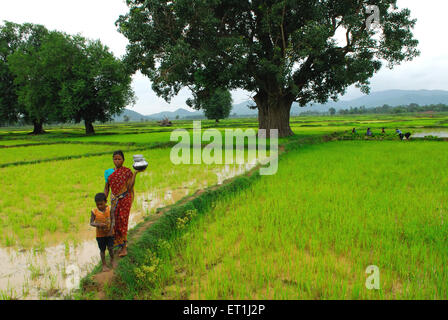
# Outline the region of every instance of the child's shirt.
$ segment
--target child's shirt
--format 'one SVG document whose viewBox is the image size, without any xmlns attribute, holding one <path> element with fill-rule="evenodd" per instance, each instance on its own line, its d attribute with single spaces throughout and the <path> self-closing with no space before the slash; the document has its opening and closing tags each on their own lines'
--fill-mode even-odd
<svg viewBox="0 0 448 320">
<path fill-rule="evenodd" d="M 111 221 L 110 214 L 110 207 L 106 205 L 106 208 L 104 212 L 101 211 L 96 208 L 92 209 L 92 213 L 94 214 L 95 218 L 95 223 L 105 223 L 106 227 L 105 228 L 99 227 L 96 228 L 96 237 L 106 237 L 113 236 L 113 229 L 110 228 Z"/>
</svg>

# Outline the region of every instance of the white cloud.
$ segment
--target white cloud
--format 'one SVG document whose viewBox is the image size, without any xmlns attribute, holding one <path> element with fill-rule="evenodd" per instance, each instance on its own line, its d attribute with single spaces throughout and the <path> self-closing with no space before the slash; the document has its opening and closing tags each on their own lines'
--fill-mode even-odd
<svg viewBox="0 0 448 320">
<path fill-rule="evenodd" d="M 118 32 L 115 23 L 120 15 L 129 12 L 124 0 L 31 0 L 11 1 L 1 0 L 0 5 L 0 21 L 6 20 L 18 23 L 28 22 L 45 25 L 48 29 L 54 29 L 73 34 L 80 33 L 87 38 L 99 39 L 111 49 L 118 57 L 123 55 L 126 49 L 127 39 Z M 435 89 L 448 90 L 447 76 L 448 72 L 448 46 L 447 37 L 444 30 L 448 6 L 447 0 L 433 0 L 429 1 L 413 0 L 397 0 L 400 8 L 406 7 L 410 9 L 413 17 L 418 19 L 414 34 L 420 42 L 419 48 L 422 52 L 421 56 L 410 62 L 406 62 L 392 70 L 384 68 L 371 79 L 372 91 L 377 91 L 391 89 Z M 157 97 L 151 88 L 150 81 L 140 74 L 135 74 L 133 84 L 138 100 L 133 110 L 145 114 L 149 114 L 166 110 L 173 111 L 180 107 L 188 109 L 184 101 L 190 96 L 189 92 L 186 88 L 168 104 L 162 99 Z M 250 94 L 242 90 L 235 90 L 233 94 L 234 104 L 249 99 Z M 348 93 L 343 99 L 356 98 L 362 94 L 355 88 L 349 88 Z"/>
</svg>

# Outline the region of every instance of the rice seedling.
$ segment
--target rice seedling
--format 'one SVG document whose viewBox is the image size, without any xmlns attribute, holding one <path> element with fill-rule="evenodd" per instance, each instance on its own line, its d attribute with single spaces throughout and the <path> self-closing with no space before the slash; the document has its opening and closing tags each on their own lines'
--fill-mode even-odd
<svg viewBox="0 0 448 320">
<path fill-rule="evenodd" d="M 22 286 L 22 299 L 26 299 L 29 296 L 30 292 L 30 287 L 29 282 L 27 279 Z"/>
<path fill-rule="evenodd" d="M 0 146 L 19 146 L 23 145 L 40 143 L 40 141 L 30 140 L 26 140 L 16 139 L 14 140 L 0 140 Z"/>
<path fill-rule="evenodd" d="M 146 293 L 144 297 L 177 298 L 261 298 L 276 299 L 305 298 L 309 299 L 370 298 L 378 299 L 427 297 L 437 299 L 447 296 L 446 273 L 440 272 L 440 252 L 446 243 L 434 240 L 444 236 L 445 229 L 436 221 L 446 222 L 446 207 L 439 203 L 442 196 L 434 191 L 434 185 L 446 186 L 440 167 L 433 167 L 436 158 L 441 163 L 447 159 L 440 156 L 443 144 L 387 142 L 357 142 L 333 143 L 299 149 L 294 160 L 283 160 L 282 179 L 263 177 L 266 183 L 242 192 L 245 196 L 229 197 L 215 203 L 215 208 L 204 219 L 197 217 L 186 224 L 179 238 L 160 251 L 163 255 L 152 284 L 157 289 Z M 8 128 L 0 132 L 0 146 L 15 146 L 11 148 L 0 148 L 1 156 L 0 165 L 23 159 L 46 160 L 64 155 L 68 160 L 13 166 L 0 168 L 2 179 L 0 203 L 0 241 L 3 246 L 35 247 L 37 254 L 50 244 L 65 242 L 65 255 L 69 254 L 70 243 L 80 244 L 85 239 L 94 237 L 94 232 L 88 227 L 89 211 L 94 205 L 93 196 L 104 189 L 104 170 L 113 167 L 111 155 L 92 156 L 96 151 L 112 153 L 114 149 L 124 149 L 126 157 L 125 166 L 131 167 L 133 153 L 142 153 L 150 163 L 149 168 L 138 176 L 135 188 L 136 196 L 132 210 L 152 214 L 158 206 L 163 206 L 206 186 L 221 183 L 228 173 L 239 169 L 232 167 L 226 171 L 224 165 L 173 165 L 169 159 L 170 151 L 168 144 L 172 129 L 183 128 L 192 133 L 192 121 L 175 121 L 173 128 L 162 128 L 154 123 L 109 124 L 96 126 L 97 135 L 85 137 L 82 126 L 49 126 L 47 135 L 35 137 L 27 135 L 29 130 Z M 447 126 L 447 115 L 425 116 L 410 115 L 390 116 L 369 116 L 291 117 L 291 125 L 296 137 L 280 139 L 280 143 L 337 132 L 349 131 L 355 126 L 362 135 L 368 126 L 376 133 L 384 126 L 389 133 L 397 127 L 413 132 L 426 128 Z M 215 128 L 224 134 L 226 128 L 257 129 L 259 124 L 253 119 L 227 119 L 216 125 L 213 121 L 202 121 L 202 129 Z M 379 264 L 381 272 L 381 292 L 365 292 L 366 265 Z M 199 244 L 207 246 L 203 255 L 198 255 Z M 150 149 L 163 143 L 168 148 Z M 129 150 L 136 147 L 148 149 L 140 151 Z M 407 262 L 419 267 L 408 269 Z M 44 145 L 14 147 L 36 143 Z M 198 239 L 204 234 L 208 242 Z M 415 157 L 415 152 L 428 157 Z M 425 199 L 417 203 L 415 197 Z M 226 274 L 236 281 L 228 281 Z M 269 185 L 266 192 L 260 190 Z M 26 292 L 26 286 L 18 288 Z M 87 156 L 77 159 L 69 157 Z"/>
<path fill-rule="evenodd" d="M 281 158 L 278 175 L 264 177 L 235 196 L 218 200 L 213 210 L 191 222 L 182 235 L 171 239 L 170 249 L 158 255 L 162 258 L 147 287 L 153 288 L 144 294 L 153 298 L 176 298 L 188 291 L 188 298 L 211 299 L 251 299 L 256 298 L 279 299 L 447 299 L 447 271 L 445 267 L 447 240 L 444 222 L 447 218 L 446 191 L 448 184 L 446 164 L 448 157 L 448 146 L 439 142 L 373 142 L 349 141 L 304 147 Z M 380 271 L 380 290 L 366 289 L 366 267 L 376 264 Z"/>
<path fill-rule="evenodd" d="M 30 279 L 34 281 L 43 276 L 44 274 L 40 266 L 38 265 L 36 265 L 36 266 L 31 263 L 28 265 L 28 269 L 30 272 Z"/>
<path fill-rule="evenodd" d="M 8 288 L 4 290 L 0 289 L 0 300 L 18 300 L 18 295 L 16 291 L 12 288 L 8 286 Z"/>
<path fill-rule="evenodd" d="M 0 149 L 0 165 L 10 163 L 18 163 L 39 160 L 68 157 L 71 156 L 87 155 L 91 154 L 107 152 L 112 152 L 118 148 L 116 146 L 106 145 L 60 144 L 55 145 L 50 145 L 34 146 L 11 148 L 6 148 Z"/>
<path fill-rule="evenodd" d="M 112 156 L 112 151 L 109 156 L 96 156 L 85 158 L 10 167 L 0 169 L 3 178 L 1 187 L 2 197 L 0 201 L 0 216 L 3 221 L 0 225 L 0 229 L 4 235 L 3 241 L 8 247 L 17 243 L 25 247 L 34 246 L 43 246 L 49 243 L 57 243 L 65 241 L 73 234 L 93 234 L 88 226 L 89 212 L 94 205 L 93 198 L 95 194 L 104 190 L 104 170 L 113 167 Z M 152 194 L 171 192 L 180 193 L 184 196 L 208 185 L 217 184 L 217 174 L 225 166 L 216 164 L 206 165 L 190 165 L 186 164 L 174 165 L 170 160 L 170 149 L 150 149 L 137 152 L 143 154 L 150 164 L 149 168 L 138 176 L 135 187 L 136 195 L 144 199 L 148 194 Z M 126 162 L 125 166 L 131 167 L 133 151 L 125 151 Z M 141 203 L 139 199 L 134 205 L 135 210 L 140 210 Z M 164 203 L 171 203 L 175 199 L 165 199 Z"/>
</svg>

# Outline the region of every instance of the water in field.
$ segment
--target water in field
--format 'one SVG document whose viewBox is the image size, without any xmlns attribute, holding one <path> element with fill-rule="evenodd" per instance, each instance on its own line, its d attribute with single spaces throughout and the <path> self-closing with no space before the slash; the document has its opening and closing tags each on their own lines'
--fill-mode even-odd
<svg viewBox="0 0 448 320">
<path fill-rule="evenodd" d="M 3 298 L 22 299 L 60 299 L 70 292 L 70 288 L 76 287 L 79 283 L 80 277 L 84 276 L 99 262 L 98 253 L 98 247 L 95 239 L 81 242 L 78 246 L 61 244 L 43 249 L 42 251 L 36 251 L 33 249 L 16 251 L 16 249 L 4 248 L 0 248 L 0 287 L 2 291 Z"/>
<path fill-rule="evenodd" d="M 430 136 L 442 138 L 448 138 L 448 131 L 438 131 L 432 130 L 430 131 L 426 131 L 418 132 L 413 135 L 413 137 L 419 138 L 423 138 L 427 136 Z"/>
<path fill-rule="evenodd" d="M 70 294 L 71 290 L 79 287 L 80 280 L 90 272 L 100 261 L 98 246 L 96 241 L 94 228 L 86 225 L 86 230 L 81 230 L 77 245 L 63 243 L 38 250 L 34 249 L 0 248 L 0 299 L 61 299 Z M 181 188 L 170 190 L 158 190 L 151 193 L 137 193 L 129 220 L 129 229 L 133 228 L 149 214 L 154 214 L 157 208 L 172 204 L 198 189 L 209 187 L 209 181 L 194 181 L 184 182 Z M 257 163 L 240 165 L 225 165 L 223 169 L 216 170 L 217 183 L 221 184 L 225 180 L 241 174 L 253 168 Z"/>
</svg>

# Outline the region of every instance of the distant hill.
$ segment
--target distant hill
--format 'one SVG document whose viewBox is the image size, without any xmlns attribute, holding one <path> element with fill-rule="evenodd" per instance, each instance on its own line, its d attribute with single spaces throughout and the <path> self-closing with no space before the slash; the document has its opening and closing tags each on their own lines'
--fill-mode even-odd
<svg viewBox="0 0 448 320">
<path fill-rule="evenodd" d="M 187 110 L 180 108 L 173 112 L 167 111 L 166 111 L 146 116 L 147 119 L 156 120 L 160 120 L 166 117 L 172 120 L 176 118 L 176 116 L 179 116 L 179 118 L 183 118 L 189 116 L 196 113 L 197 112 L 191 112 Z M 203 114 L 202 111 L 201 114 Z"/>
<path fill-rule="evenodd" d="M 440 104 L 448 104 L 448 91 L 438 90 L 386 90 L 388 91 L 373 92 L 369 95 L 366 95 L 356 99 L 335 102 L 331 100 L 325 104 L 319 104 L 309 105 L 305 107 L 300 107 L 296 102 L 291 109 L 291 115 L 297 115 L 302 112 L 309 111 L 325 112 L 332 107 L 337 110 L 364 106 L 367 108 L 382 106 L 386 104 L 390 106 L 408 105 L 414 103 L 421 105 Z M 205 119 L 203 111 L 195 111 L 193 112 L 180 108 L 173 112 L 167 111 L 162 112 L 145 116 L 132 110 L 126 109 L 122 115 L 114 118 L 115 121 L 122 122 L 125 115 L 129 117 L 130 121 L 141 121 L 142 118 L 146 120 L 160 120 L 166 117 L 173 121 L 178 115 L 180 119 Z M 252 106 L 256 104 L 251 100 L 247 100 L 238 104 L 235 104 L 230 112 L 231 116 L 255 116 L 259 113 L 257 109 L 250 109 L 248 105 Z"/>
<path fill-rule="evenodd" d="M 301 109 L 297 104 L 293 104 L 292 113 L 299 113 L 305 111 L 317 111 L 321 112 L 328 111 L 328 109 L 332 107 L 337 110 L 364 106 L 367 108 L 382 106 L 386 104 L 390 106 L 408 105 L 414 103 L 421 105 L 442 104 L 448 104 L 448 91 L 436 90 L 389 90 L 387 91 L 373 92 L 369 95 L 366 95 L 356 99 L 346 101 L 342 100 L 337 102 L 331 101 L 325 104 L 316 104 L 312 106 L 307 106 Z"/>
<path fill-rule="evenodd" d="M 124 122 L 125 116 L 129 117 L 129 121 L 135 122 L 136 121 L 141 121 L 141 119 L 146 119 L 146 116 L 143 115 L 137 112 L 133 111 L 129 109 L 124 109 L 124 112 L 120 115 L 113 118 L 115 122 Z"/>
</svg>

